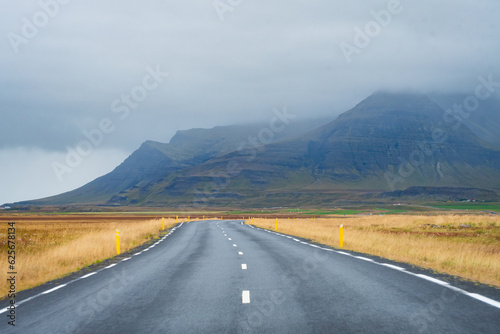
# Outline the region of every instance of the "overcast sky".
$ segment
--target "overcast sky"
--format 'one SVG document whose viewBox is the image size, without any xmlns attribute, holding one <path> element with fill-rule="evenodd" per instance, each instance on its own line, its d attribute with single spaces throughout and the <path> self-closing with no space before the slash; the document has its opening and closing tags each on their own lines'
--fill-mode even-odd
<svg viewBox="0 0 500 334">
<path fill-rule="evenodd" d="M 479 76 L 491 75 L 500 82 L 500 0 L 381 1 L 283 0 L 197 0 L 185 1 L 163 0 L 12 1 L 2 0 L 0 4 L 0 114 L 0 203 L 38 198 L 73 189 L 111 170 L 148 139 L 168 142 L 176 130 L 266 120 L 272 116 L 272 108 L 285 106 L 300 117 L 333 115 L 348 109 L 375 91 L 382 89 L 473 93 Z M 65 161 L 68 152 L 86 139 L 84 131 L 94 134 L 94 143 L 85 157 L 69 166 Z M 63 177 L 54 172 L 54 162 L 67 166 Z M 92 130 L 100 128 L 102 137 Z"/>
</svg>

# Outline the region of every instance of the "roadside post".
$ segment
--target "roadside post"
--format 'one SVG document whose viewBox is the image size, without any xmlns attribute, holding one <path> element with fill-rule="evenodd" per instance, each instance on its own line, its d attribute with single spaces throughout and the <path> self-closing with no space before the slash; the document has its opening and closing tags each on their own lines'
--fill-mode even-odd
<svg viewBox="0 0 500 334">
<path fill-rule="evenodd" d="M 343 248 L 343 224 L 341 224 L 340 227 L 340 234 L 339 247 L 342 248 Z"/>
<path fill-rule="evenodd" d="M 165 228 L 165 221 L 163 217 L 162 218 L 162 229 L 164 232 Z"/>
<path fill-rule="evenodd" d="M 116 231 L 116 241 L 117 255 L 121 254 L 120 253 L 120 234 L 118 228 Z"/>
<path fill-rule="evenodd" d="M 278 218 L 276 218 L 276 221 L 275 230 L 278 230 Z"/>
</svg>

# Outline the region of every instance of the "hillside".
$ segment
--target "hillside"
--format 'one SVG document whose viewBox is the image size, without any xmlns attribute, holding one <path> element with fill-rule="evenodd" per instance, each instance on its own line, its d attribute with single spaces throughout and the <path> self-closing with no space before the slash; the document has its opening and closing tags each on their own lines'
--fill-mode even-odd
<svg viewBox="0 0 500 334">
<path fill-rule="evenodd" d="M 58 195 L 38 200 L 26 201 L 19 203 L 29 205 L 92 204 L 101 204 L 109 201 L 111 203 L 123 201 L 121 194 L 133 192 L 136 197 L 147 196 L 151 188 L 157 183 L 173 175 L 177 172 L 202 163 L 212 158 L 236 151 L 244 143 L 248 146 L 248 137 L 257 135 L 260 130 L 270 125 L 265 123 L 246 125 L 219 126 L 211 129 L 194 129 L 178 131 L 171 139 L 169 143 L 163 143 L 152 141 L 146 141 L 121 164 L 111 172 L 77 189 Z M 305 133 L 322 125 L 327 120 L 321 119 L 315 119 L 287 125 L 286 131 L 276 132 L 274 141 L 285 140 L 296 135 Z M 139 199 L 129 200 L 129 204 L 137 204 Z"/>
<path fill-rule="evenodd" d="M 303 204 L 328 205 L 336 200 L 372 198 L 371 194 L 400 191 L 415 186 L 447 189 L 453 187 L 489 189 L 493 194 L 500 189 L 500 150 L 482 140 L 468 127 L 458 126 L 443 119 L 444 109 L 424 95 L 380 92 L 372 95 L 334 120 L 318 127 L 301 123 L 288 127 L 268 145 L 248 145 L 249 136 L 255 137 L 263 126 L 249 126 L 217 127 L 213 129 L 196 129 L 178 132 L 168 144 L 146 142 L 114 171 L 72 192 L 41 200 L 26 202 L 31 204 L 86 203 L 122 205 L 194 207 L 199 206 L 284 206 L 299 202 Z"/>
</svg>

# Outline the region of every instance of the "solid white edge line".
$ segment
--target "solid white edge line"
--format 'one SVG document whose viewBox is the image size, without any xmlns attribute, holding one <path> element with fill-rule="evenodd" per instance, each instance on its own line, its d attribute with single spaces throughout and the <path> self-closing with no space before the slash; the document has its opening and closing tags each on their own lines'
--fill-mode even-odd
<svg viewBox="0 0 500 334">
<path fill-rule="evenodd" d="M 384 266 L 397 270 L 401 271 L 405 271 L 405 269 L 404 268 L 389 264 L 385 263 L 378 263 L 383 266 Z"/>
<path fill-rule="evenodd" d="M 127 261 L 131 259 L 132 258 L 125 258 L 127 259 L 123 259 L 121 262 Z"/>
<path fill-rule="evenodd" d="M 420 274 L 415 274 L 415 276 L 419 277 L 426 280 L 433 282 L 439 285 L 445 286 L 450 285 L 449 283 L 432 277 L 426 275 Z"/>
<path fill-rule="evenodd" d="M 94 273 L 90 273 L 86 275 L 81 277 L 82 279 L 85 278 L 89 277 L 96 274 L 98 272 L 92 272 Z"/>
<path fill-rule="evenodd" d="M 68 284 L 65 284 L 61 285 L 46 291 L 41 293 L 42 294 L 47 294 L 57 290 L 61 288 L 66 286 Z"/>
<path fill-rule="evenodd" d="M 35 295 L 17 302 L 15 305 L 17 307 L 42 295 L 47 294 L 63 287 L 64 287 L 81 279 L 89 276 L 90 275 L 85 275 L 87 276 L 80 277 L 68 282 L 68 283 L 59 286 L 41 293 Z M 96 273 L 102 270 L 111 268 L 117 265 L 119 263 L 114 263 L 97 271 Z M 174 228 L 173 228 L 167 236 L 171 234 L 174 230 L 180 227 L 185 223 L 183 222 L 178 226 Z M 0 314 L 7 312 L 7 308 L 3 309 L 5 310 L 0 310 Z M 147 251 L 149 249 L 146 249 L 141 252 Z M 131 258 L 129 258 L 124 260 L 123 261 L 127 260 Z"/>
<path fill-rule="evenodd" d="M 380 263 L 368 258 L 357 256 L 352 255 L 352 254 L 336 250 L 316 247 L 328 251 L 332 251 L 340 254 L 349 256 L 377 264 L 395 270 L 403 272 L 407 274 L 412 275 L 447 288 L 461 293 L 477 300 L 485 303 L 489 305 L 500 309 L 500 302 L 489 298 L 479 294 L 473 293 L 468 292 L 462 289 L 456 287 L 444 281 L 425 275 L 412 273 L 401 267 L 385 263 Z M 290 236 L 283 235 L 288 238 L 303 244 L 308 244 Z M 274 233 L 268 230 L 262 230 L 270 233 Z M 249 225 L 252 229 L 254 227 Z"/>
<path fill-rule="evenodd" d="M 243 290 L 242 293 L 242 302 L 243 304 L 247 304 L 250 303 L 250 291 L 248 290 Z"/>
<path fill-rule="evenodd" d="M 494 300 L 478 294 L 474 293 L 468 293 L 466 294 L 473 298 L 479 300 L 492 306 L 500 309 L 500 302 Z"/>
</svg>

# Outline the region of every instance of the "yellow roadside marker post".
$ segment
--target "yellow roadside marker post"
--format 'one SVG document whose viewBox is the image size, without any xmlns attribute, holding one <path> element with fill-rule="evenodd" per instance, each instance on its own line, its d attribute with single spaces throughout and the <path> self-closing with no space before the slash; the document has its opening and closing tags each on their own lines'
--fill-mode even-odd
<svg viewBox="0 0 500 334">
<path fill-rule="evenodd" d="M 190 216 L 188 216 L 188 222 L 190 222 Z"/>
<path fill-rule="evenodd" d="M 178 225 L 178 216 L 176 216 L 176 222 Z"/>
<path fill-rule="evenodd" d="M 341 224 L 340 227 L 340 237 L 339 244 L 340 248 L 343 248 L 343 224 Z"/>
<path fill-rule="evenodd" d="M 164 232 L 165 228 L 165 221 L 163 217 L 162 218 L 162 229 Z"/>
<path fill-rule="evenodd" d="M 118 228 L 116 231 L 116 241 L 117 255 L 121 254 L 120 253 L 120 234 Z"/>
<path fill-rule="evenodd" d="M 275 230 L 278 230 L 278 218 L 276 218 L 276 223 Z"/>
<path fill-rule="evenodd" d="M 203 214 L 203 220 L 205 220 L 205 216 Z"/>
</svg>

